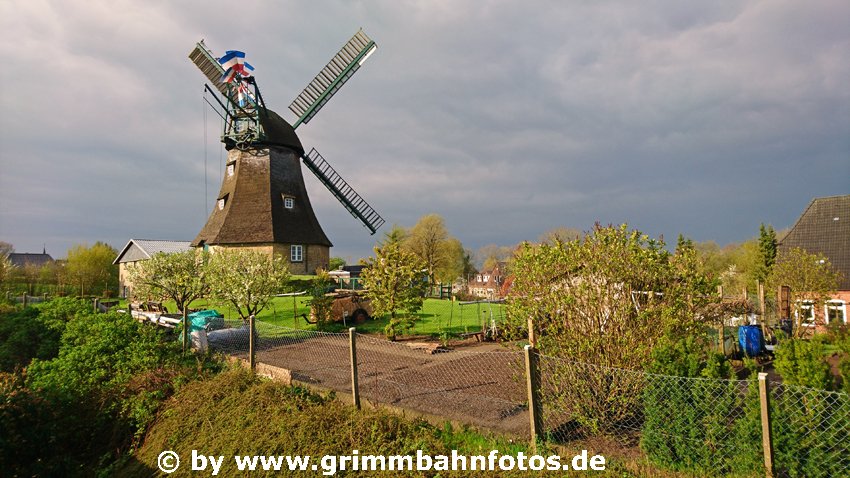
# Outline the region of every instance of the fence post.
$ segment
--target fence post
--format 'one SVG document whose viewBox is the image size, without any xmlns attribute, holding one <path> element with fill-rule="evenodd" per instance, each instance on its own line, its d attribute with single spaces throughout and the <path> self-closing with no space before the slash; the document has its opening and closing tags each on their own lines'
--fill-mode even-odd
<svg viewBox="0 0 850 478">
<path fill-rule="evenodd" d="M 358 377 L 358 369 L 356 349 L 356 327 L 349 327 L 349 336 L 350 354 L 352 390 L 353 403 L 357 410 L 361 408 Z"/>
<path fill-rule="evenodd" d="M 532 447 L 536 447 L 537 440 L 542 438 L 543 434 L 542 411 L 540 400 L 540 372 L 537 351 L 530 345 L 526 345 L 524 348 L 526 371 L 529 415 L 530 419 L 530 437 Z"/>
<path fill-rule="evenodd" d="M 255 351 L 255 317 L 252 313 L 249 317 L 249 364 L 251 371 L 255 371 L 256 366 Z"/>
<path fill-rule="evenodd" d="M 769 383 L 767 373 L 758 373 L 762 434 L 764 460 L 766 477 L 770 478 L 774 477 L 773 448 L 771 433 L 771 422 L 769 404 Z"/>
<path fill-rule="evenodd" d="M 96 313 L 98 312 L 99 298 L 94 298 L 93 301 L 93 312 Z"/>
<path fill-rule="evenodd" d="M 182 319 L 183 331 L 182 329 L 183 354 L 185 355 L 188 349 L 189 329 L 190 325 L 188 322 L 188 306 L 184 305 L 184 308 L 182 312 Z"/>
</svg>

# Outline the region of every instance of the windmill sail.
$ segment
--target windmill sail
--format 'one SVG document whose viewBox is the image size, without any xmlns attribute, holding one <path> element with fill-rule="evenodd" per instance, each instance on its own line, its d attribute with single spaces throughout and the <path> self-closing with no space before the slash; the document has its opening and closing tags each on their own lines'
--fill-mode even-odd
<svg viewBox="0 0 850 478">
<path fill-rule="evenodd" d="M 215 88 L 226 97 L 230 96 L 227 85 L 220 80 L 226 71 L 213 56 L 211 52 L 201 40 L 189 54 L 190 60 L 196 65 Z"/>
<path fill-rule="evenodd" d="M 372 235 L 384 224 L 385 220 L 343 179 L 314 148 L 302 157 L 305 164 L 352 215 L 361 221 L 366 228 L 370 230 Z"/>
<path fill-rule="evenodd" d="M 295 99 L 288 108 L 299 118 L 293 125 L 296 129 L 301 123 L 308 123 L 312 118 L 348 80 L 359 68 L 366 59 L 377 47 L 375 43 L 360 29 L 342 48 L 299 95 Z"/>
</svg>

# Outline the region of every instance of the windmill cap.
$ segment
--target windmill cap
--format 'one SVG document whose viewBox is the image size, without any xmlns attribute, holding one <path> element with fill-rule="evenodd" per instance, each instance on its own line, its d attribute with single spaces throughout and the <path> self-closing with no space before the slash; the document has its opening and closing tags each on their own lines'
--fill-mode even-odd
<svg viewBox="0 0 850 478">
<path fill-rule="evenodd" d="M 272 110 L 267 109 L 263 109 L 259 115 L 260 124 L 265 134 L 265 138 L 262 142 L 265 144 L 286 147 L 294 150 L 300 155 L 304 155 L 304 149 L 293 127 L 284 119 Z"/>
</svg>

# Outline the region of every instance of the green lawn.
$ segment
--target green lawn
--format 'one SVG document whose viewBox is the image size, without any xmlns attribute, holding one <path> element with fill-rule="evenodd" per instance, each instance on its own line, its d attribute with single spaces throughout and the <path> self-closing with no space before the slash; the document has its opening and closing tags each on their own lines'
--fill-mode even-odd
<svg viewBox="0 0 850 478">
<path fill-rule="evenodd" d="M 426 299 L 422 310 L 416 315 L 417 319 L 410 334 L 439 336 L 444 333 L 450 336 L 457 336 L 463 333 L 481 331 L 483 323 L 493 318 L 499 325 L 504 319 L 504 304 L 469 304 L 461 306 L 458 302 L 436 299 Z M 257 315 L 258 320 L 272 324 L 307 330 L 315 330 L 316 326 L 305 321 L 303 316 L 309 316 L 309 302 L 312 297 L 306 296 L 277 297 L 272 300 L 269 306 Z M 213 304 L 205 300 L 199 300 L 192 303 L 192 308 L 214 308 L 223 314 L 227 320 L 238 320 L 238 315 L 233 307 L 219 304 Z M 357 326 L 359 332 L 381 334 L 389 321 L 389 316 L 368 321 Z M 350 324 L 335 323 L 324 330 L 333 331 L 344 331 Z M 173 302 L 165 302 L 166 306 L 173 311 L 175 307 Z"/>
</svg>

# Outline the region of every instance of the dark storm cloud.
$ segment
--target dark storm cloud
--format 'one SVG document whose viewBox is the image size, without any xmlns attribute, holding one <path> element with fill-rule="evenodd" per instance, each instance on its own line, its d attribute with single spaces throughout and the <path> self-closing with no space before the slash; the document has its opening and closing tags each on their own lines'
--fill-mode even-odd
<svg viewBox="0 0 850 478">
<path fill-rule="evenodd" d="M 791 224 L 812 197 L 847 193 L 850 174 L 850 9 L 845 2 L 754 1 L 750 2 L 318 2 L 248 3 L 202 2 L 161 5 L 144 2 L 18 2 L 3 3 L 0 14 L 7 40 L 1 47 L 7 63 L 3 72 L 0 193 L 0 239 L 14 243 L 19 251 L 36 250 L 45 242 L 56 256 L 76 242 L 107 240 L 118 248 L 131 237 L 192 239 L 204 223 L 209 204 L 218 191 L 221 156 L 217 118 L 207 111 L 206 128 L 201 94 L 203 79 L 185 57 L 195 41 L 203 37 L 214 50 L 244 49 L 255 66 L 266 103 L 280 113 L 357 27 L 363 27 L 380 49 L 312 123 L 298 129 L 305 147 L 316 147 L 391 223 L 411 225 L 424 213 L 442 213 L 452 233 L 472 248 L 489 243 L 512 244 L 559 225 L 587 229 L 596 221 L 632 224 L 648 233 L 672 238 L 680 232 L 699 240 L 738 241 L 754 236 L 761 221 L 782 228 Z M 306 178 L 315 210 L 336 247 L 332 253 L 354 259 L 368 253 L 373 240 L 313 178 Z"/>
</svg>

